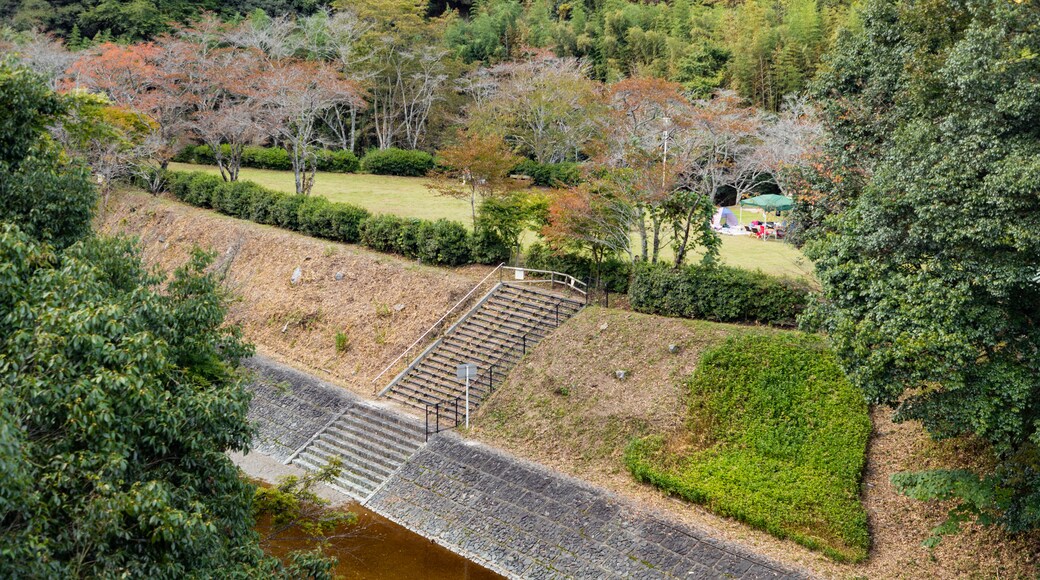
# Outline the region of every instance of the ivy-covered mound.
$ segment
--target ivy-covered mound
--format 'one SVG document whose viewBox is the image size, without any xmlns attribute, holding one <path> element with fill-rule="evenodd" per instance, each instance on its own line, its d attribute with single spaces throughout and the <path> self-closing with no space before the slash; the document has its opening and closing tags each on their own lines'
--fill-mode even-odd
<svg viewBox="0 0 1040 580">
<path fill-rule="evenodd" d="M 866 558 L 869 545 L 866 513 L 860 502 L 860 482 L 871 425 L 863 396 L 849 383 L 823 340 L 810 335 L 788 333 L 735 337 L 704 354 L 696 372 L 689 380 L 689 417 L 678 432 L 633 440 L 626 451 L 625 462 L 636 478 L 758 528 L 818 550 L 839 561 L 857 562 Z"/>
</svg>

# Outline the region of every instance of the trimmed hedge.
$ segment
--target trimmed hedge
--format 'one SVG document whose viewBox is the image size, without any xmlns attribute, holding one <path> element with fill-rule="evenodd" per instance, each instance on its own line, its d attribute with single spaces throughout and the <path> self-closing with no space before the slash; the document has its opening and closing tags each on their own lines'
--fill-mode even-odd
<svg viewBox="0 0 1040 580">
<path fill-rule="evenodd" d="M 542 163 L 529 159 L 523 159 L 510 173 L 525 175 L 531 178 L 534 185 L 548 187 L 571 186 L 579 184 L 582 178 L 579 164 L 570 162 L 558 163 Z"/>
<path fill-rule="evenodd" d="M 361 232 L 361 243 L 375 250 L 394 253 L 428 263 L 448 265 L 459 265 L 472 263 L 471 244 L 471 237 L 467 229 L 460 223 L 444 219 L 433 221 L 399 217 L 392 215 L 380 215 L 366 219 Z"/>
<path fill-rule="evenodd" d="M 595 284 L 595 263 L 591 258 L 573 253 L 556 253 L 546 246 L 540 243 L 535 243 L 529 248 L 525 258 L 525 266 L 534 269 L 550 270 L 568 274 L 579 280 Z M 614 258 L 608 258 L 599 266 L 599 288 L 616 293 L 624 293 L 628 292 L 632 267 L 631 263 Z"/>
<path fill-rule="evenodd" d="M 694 265 L 676 269 L 662 265 L 643 264 L 636 268 L 629 291 L 631 307 L 636 311 L 667 316 L 727 322 L 755 322 L 784 327 L 795 327 L 798 316 L 805 308 L 809 300 L 810 290 L 803 284 L 793 280 L 773 277 L 759 272 L 730 267 Z"/>
<path fill-rule="evenodd" d="M 277 226 L 317 237 L 348 243 L 359 243 L 378 251 L 395 253 L 430 264 L 454 266 L 471 263 L 496 263 L 500 260 L 484 247 L 486 237 L 474 238 L 462 223 L 443 219 L 435 221 L 404 218 L 390 215 L 371 216 L 366 209 L 351 204 L 331 202 L 324 197 L 292 195 L 267 189 L 249 181 L 226 182 L 218 176 L 202 172 L 175 172 L 169 172 L 168 189 L 176 198 L 195 206 L 213 209 L 225 214 L 259 223 Z M 480 258 L 489 256 L 498 261 L 484 262 Z"/>
<path fill-rule="evenodd" d="M 276 170 L 292 170 L 292 165 L 291 159 L 287 151 L 279 147 L 246 146 L 243 151 L 241 162 L 243 167 Z M 319 171 L 346 173 L 354 173 L 360 169 L 360 163 L 357 157 L 352 152 L 344 150 L 319 150 L 317 154 L 317 167 Z M 189 145 L 180 151 L 173 159 L 179 162 L 212 165 L 216 163 L 212 150 L 208 145 Z M 222 147 L 227 151 L 227 145 Z"/>
<path fill-rule="evenodd" d="M 406 150 L 395 148 L 382 149 L 374 149 L 365 154 L 361 161 L 361 166 L 367 173 L 382 175 L 407 176 L 417 177 L 424 176 L 433 169 L 435 164 L 433 156 L 423 151 L 415 150 Z"/>
<path fill-rule="evenodd" d="M 799 333 L 747 334 L 704 352 L 693 376 L 687 381 L 688 413 L 682 432 L 653 435 L 631 441 L 623 459 L 634 477 L 728 517 L 732 517 L 782 538 L 788 538 L 841 562 L 859 562 L 866 558 L 870 544 L 866 513 L 860 501 L 860 485 L 871 426 L 867 405 L 861 393 L 847 379 L 833 353 L 819 337 Z M 665 444 L 671 438 L 691 443 L 685 447 Z"/>
</svg>

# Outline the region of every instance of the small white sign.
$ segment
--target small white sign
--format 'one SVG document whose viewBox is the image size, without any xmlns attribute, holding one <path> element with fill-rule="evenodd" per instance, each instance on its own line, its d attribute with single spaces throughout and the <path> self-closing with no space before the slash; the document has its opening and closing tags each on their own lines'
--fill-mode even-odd
<svg viewBox="0 0 1040 580">
<path fill-rule="evenodd" d="M 476 364 L 462 364 L 457 366 L 457 378 L 464 382 L 467 378 L 471 379 L 477 377 L 478 368 Z"/>
</svg>

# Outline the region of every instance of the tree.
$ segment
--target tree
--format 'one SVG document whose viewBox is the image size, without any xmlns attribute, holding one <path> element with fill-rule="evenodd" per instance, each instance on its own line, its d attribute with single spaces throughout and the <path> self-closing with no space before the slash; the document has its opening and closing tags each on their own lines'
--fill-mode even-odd
<svg viewBox="0 0 1040 580">
<path fill-rule="evenodd" d="M 317 167 L 317 148 L 320 142 L 317 126 L 322 111 L 341 103 L 359 100 L 353 83 L 341 77 L 338 72 L 325 64 L 291 59 L 283 59 L 272 63 L 263 75 L 260 92 L 265 119 L 272 131 L 275 139 L 290 154 L 295 179 L 296 193 L 306 195 L 310 193 Z"/>
<path fill-rule="evenodd" d="M 46 79 L 51 89 L 56 89 L 64 77 L 67 69 L 77 60 L 77 56 L 69 51 L 61 41 L 49 35 L 34 30 L 13 39 L 12 41 L 0 42 L 0 48 L 16 55 L 19 60 Z"/>
<path fill-rule="evenodd" d="M 609 181 L 614 184 L 613 190 L 617 196 L 628 199 L 634 211 L 632 224 L 640 239 L 639 259 L 656 263 L 663 244 L 664 205 L 676 187 L 677 171 L 682 166 L 675 161 L 673 142 L 673 162 L 670 167 L 665 157 L 665 142 L 672 128 L 672 119 L 678 121 L 690 115 L 692 105 L 682 93 L 680 85 L 660 79 L 635 77 L 610 85 L 609 92 L 611 114 L 604 133 L 604 143 L 601 154 L 594 159 L 598 165 L 609 169 L 601 174 L 601 191 Z"/>
<path fill-rule="evenodd" d="M 239 328 L 225 323 L 227 303 L 216 274 L 206 270 L 213 257 L 197 252 L 167 280 L 148 271 L 132 241 L 94 236 L 89 228 L 95 194 L 85 173 L 63 162 L 45 128 L 63 120 L 69 100 L 46 89 L 41 77 L 0 62 L 0 107 L 11 112 L 0 123 L 0 264 L 0 368 L 0 480 L 0 569 L 12 577 L 192 577 L 218 574 L 229 577 L 329 577 L 329 563 L 311 554 L 286 567 L 261 552 L 251 511 L 254 486 L 242 479 L 225 452 L 247 449 L 253 434 L 247 415 L 249 397 L 237 364 L 253 350 L 242 342 Z"/>
<path fill-rule="evenodd" d="M 47 128 L 61 121 L 70 108 L 69 100 L 47 89 L 44 79 L 23 67 L 17 67 L 0 60 L 0 97 L 5 113 L 0 119 L 0 207 L 0 218 L 17 224 L 24 233 L 62 249 L 86 235 L 90 228 L 90 218 L 96 199 L 96 193 L 89 181 L 89 173 L 78 162 L 62 155 L 59 147 L 45 132 Z"/>
<path fill-rule="evenodd" d="M 512 184 L 509 174 L 522 159 L 511 151 L 499 135 L 483 135 L 473 132 L 459 131 L 456 144 L 438 151 L 439 162 L 448 168 L 441 180 L 434 183 L 433 188 L 440 194 L 470 201 L 472 219 L 475 226 L 477 218 L 476 211 L 478 197 L 485 199 L 504 196 L 509 190 Z"/>
<path fill-rule="evenodd" d="M 360 75 L 355 71 L 350 72 L 354 77 L 367 82 L 369 111 L 378 147 L 384 150 L 403 142 L 406 147 L 417 148 L 426 143 L 428 122 L 436 104 L 442 102 L 451 88 L 450 81 L 454 76 L 448 51 L 439 45 L 444 25 L 443 19 L 426 19 L 426 4 L 417 0 L 354 0 L 337 2 L 337 8 L 351 10 L 365 29 L 351 49 L 353 55 L 367 55 L 363 64 L 364 72 Z"/>
<path fill-rule="evenodd" d="M 587 153 L 586 146 L 597 136 L 604 111 L 596 82 L 588 80 L 586 65 L 575 59 L 563 59 L 541 56 L 524 62 L 503 64 L 477 74 L 494 80 L 488 81 L 473 80 L 468 87 L 481 91 L 467 112 L 469 127 L 485 133 L 498 132 L 519 152 L 530 156 L 541 163 L 548 163 L 577 160 Z"/>
<path fill-rule="evenodd" d="M 683 264 L 695 240 L 700 240 L 708 250 L 703 259 L 709 262 L 715 259 L 718 246 L 717 238 L 710 230 L 710 218 L 723 190 L 737 186 L 747 181 L 749 175 L 759 175 L 763 169 L 753 160 L 759 143 L 763 120 L 759 112 L 745 105 L 742 99 L 730 90 L 716 94 L 711 100 L 697 102 L 688 116 L 676 118 L 670 137 L 674 143 L 671 149 L 674 153 L 669 162 L 677 174 L 676 185 L 665 204 L 665 212 L 672 225 L 676 267 Z"/>
<path fill-rule="evenodd" d="M 82 56 L 71 68 L 67 86 L 80 87 L 104 93 L 116 106 L 133 111 L 146 118 L 140 121 L 141 128 L 146 128 L 149 134 L 135 140 L 138 144 L 130 147 L 114 145 L 119 140 L 109 140 L 107 151 L 102 155 L 95 145 L 94 161 L 107 157 L 112 160 L 107 167 L 118 167 L 125 163 L 113 161 L 123 153 L 133 152 L 132 156 L 126 156 L 127 171 L 112 172 L 121 174 L 134 171 L 143 176 L 152 178 L 151 185 L 153 194 L 161 190 L 163 172 L 179 147 L 187 128 L 187 118 L 191 103 L 187 89 L 190 85 L 185 82 L 184 67 L 191 53 L 190 46 L 174 37 L 164 36 L 156 43 L 145 43 L 125 47 L 109 43 L 100 45 Z M 152 159 L 158 167 L 158 171 L 149 163 Z M 128 128 L 126 122 L 117 125 Z"/>
<path fill-rule="evenodd" d="M 270 527 L 260 540 L 261 546 L 267 548 L 275 541 L 287 538 L 290 532 L 300 531 L 304 537 L 324 547 L 334 538 L 347 537 L 351 532 L 343 533 L 343 529 L 357 522 L 357 514 L 330 507 L 330 501 L 319 496 L 314 490 L 316 486 L 333 482 L 340 472 L 341 461 L 335 457 L 331 462 L 312 472 L 308 472 L 301 477 L 285 476 L 275 487 L 261 487 L 257 489 L 253 501 L 253 511 L 256 516 L 270 518 Z"/>
<path fill-rule="evenodd" d="M 1036 196 L 1040 175 L 1040 94 L 1037 90 L 1040 13 L 1033 4 L 974 0 L 959 4 L 870 2 L 864 13 L 862 29 L 843 35 L 831 60 L 834 68 L 820 81 L 833 160 L 852 165 L 845 172 L 862 174 L 863 189 L 838 193 L 837 214 L 828 216 L 807 247 L 824 289 L 825 302 L 817 313 L 848 373 L 872 402 L 896 406 L 896 421 L 919 420 L 934 439 L 969 436 L 989 445 L 995 467 L 983 471 L 937 470 L 897 475 L 892 482 L 914 498 L 957 500 L 948 520 L 935 533 L 949 533 L 965 520 L 999 524 L 1012 531 L 1040 528 L 1040 356 L 1040 284 L 1036 281 L 1040 266 L 1040 197 Z"/>
<path fill-rule="evenodd" d="M 600 266 L 607 257 L 620 254 L 626 254 L 632 257 L 631 244 L 632 208 L 626 200 L 611 195 L 610 191 L 598 191 L 595 183 L 587 183 L 555 192 L 550 199 L 548 225 L 543 228 L 542 234 L 554 249 L 587 252 L 592 257 L 595 267 L 594 278 L 598 278 Z"/>
<path fill-rule="evenodd" d="M 209 146 L 223 178 L 230 182 L 238 179 L 244 149 L 268 136 L 271 131 L 263 114 L 265 83 L 264 76 L 269 69 L 256 49 L 224 48 L 208 50 L 201 46 L 194 45 L 189 63 L 201 81 L 192 84 L 192 93 L 195 110 L 191 118 L 191 129 L 196 136 Z"/>
</svg>

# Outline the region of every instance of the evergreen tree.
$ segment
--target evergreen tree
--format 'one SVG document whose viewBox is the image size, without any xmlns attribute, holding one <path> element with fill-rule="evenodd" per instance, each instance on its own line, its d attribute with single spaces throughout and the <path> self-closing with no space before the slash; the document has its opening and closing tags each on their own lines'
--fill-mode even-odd
<svg viewBox="0 0 1040 580">
<path fill-rule="evenodd" d="M 1040 77 L 1040 12 L 1033 4 L 988 0 L 969 0 L 954 5 L 915 0 L 897 3 L 875 0 L 865 9 L 862 28 L 841 38 L 820 85 L 832 138 L 831 152 L 843 172 L 865 175 L 865 188 L 843 187 L 822 191 L 825 206 L 847 208 L 828 218 L 807 251 L 815 261 L 826 299 L 819 314 L 850 377 L 862 387 L 870 401 L 896 405 L 896 420 L 919 420 L 935 440 L 968 435 L 988 444 L 995 467 L 982 472 L 939 470 L 897 475 L 893 482 L 907 494 L 922 499 L 956 499 L 948 521 L 935 532 L 950 532 L 967 519 L 1000 524 L 1013 532 L 1040 527 L 1040 302 L 1040 94 L 1036 80 Z M 826 203 L 831 195 L 841 196 L 837 203 Z"/>
</svg>

